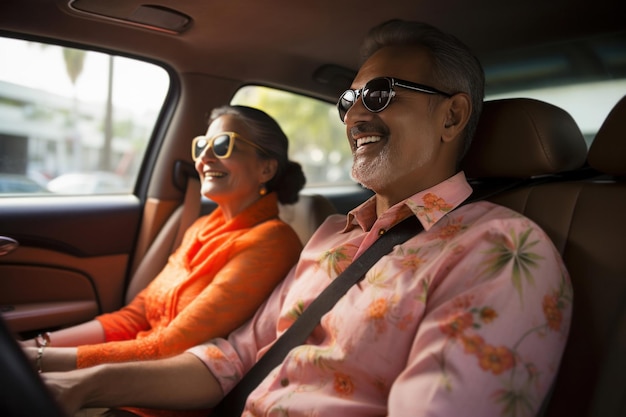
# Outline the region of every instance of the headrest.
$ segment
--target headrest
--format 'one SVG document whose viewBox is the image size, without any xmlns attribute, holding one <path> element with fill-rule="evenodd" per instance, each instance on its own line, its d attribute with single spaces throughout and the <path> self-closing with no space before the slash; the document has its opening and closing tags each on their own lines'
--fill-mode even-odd
<svg viewBox="0 0 626 417">
<path fill-rule="evenodd" d="M 337 213 L 335 208 L 327 198 L 321 195 L 315 194 L 307 195 L 301 193 L 298 200 L 295 204 L 287 205 L 279 204 L 279 216 L 283 221 L 291 226 L 299 237 L 303 245 L 305 245 L 314 232 L 329 215 Z"/>
<path fill-rule="evenodd" d="M 588 158 L 588 162 L 591 167 L 601 172 L 617 176 L 626 176 L 626 95 L 614 106 L 598 131 L 589 151 Z"/>
<path fill-rule="evenodd" d="M 491 100 L 485 102 L 476 133 L 469 150 L 461 164 L 463 170 L 468 178 L 527 178 L 567 171 L 582 167 L 586 161 L 587 148 L 583 135 L 573 118 L 563 109 L 542 101 L 525 98 Z"/>
</svg>

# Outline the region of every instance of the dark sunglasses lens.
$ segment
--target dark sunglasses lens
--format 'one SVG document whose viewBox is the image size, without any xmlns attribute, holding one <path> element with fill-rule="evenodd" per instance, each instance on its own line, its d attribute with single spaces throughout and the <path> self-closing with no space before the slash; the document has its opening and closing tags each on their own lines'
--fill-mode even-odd
<svg viewBox="0 0 626 417">
<path fill-rule="evenodd" d="M 218 157 L 223 157 L 227 155 L 230 144 L 231 139 L 229 135 L 224 134 L 216 137 L 212 145 L 213 150 L 214 154 Z"/>
<path fill-rule="evenodd" d="M 206 138 L 198 138 L 195 142 L 194 153 L 193 155 L 194 159 L 198 159 L 206 147 L 208 142 Z"/>
<path fill-rule="evenodd" d="M 364 106 L 371 112 L 378 112 L 384 109 L 389 103 L 391 99 L 392 93 L 390 81 L 384 78 L 380 78 L 369 81 L 363 88 L 362 98 Z"/>
<path fill-rule="evenodd" d="M 356 94 L 353 90 L 346 90 L 340 98 L 338 102 L 338 106 L 339 116 L 342 122 L 344 121 L 347 111 L 353 106 L 355 102 L 355 98 Z"/>
</svg>

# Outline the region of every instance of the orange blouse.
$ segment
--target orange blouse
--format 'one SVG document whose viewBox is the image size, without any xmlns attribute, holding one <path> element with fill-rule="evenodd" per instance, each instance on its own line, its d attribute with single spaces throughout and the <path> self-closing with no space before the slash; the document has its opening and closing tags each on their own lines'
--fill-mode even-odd
<svg viewBox="0 0 626 417">
<path fill-rule="evenodd" d="M 293 229 L 278 218 L 277 196 L 271 192 L 228 222 L 219 207 L 210 214 L 195 221 L 186 232 L 180 247 L 172 254 L 163 270 L 133 301 L 119 311 L 97 317 L 105 330 L 106 343 L 78 347 L 77 366 L 81 368 L 103 363 L 162 358 L 175 355 L 212 338 L 225 336 L 249 319 L 296 262 L 303 246 Z"/>
</svg>

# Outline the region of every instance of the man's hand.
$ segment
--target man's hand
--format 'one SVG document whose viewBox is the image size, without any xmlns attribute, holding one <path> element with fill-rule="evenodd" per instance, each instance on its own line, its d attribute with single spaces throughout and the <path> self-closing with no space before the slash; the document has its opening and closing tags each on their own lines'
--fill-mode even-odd
<svg viewBox="0 0 626 417">
<path fill-rule="evenodd" d="M 223 396 L 221 387 L 205 365 L 195 355 L 185 353 L 166 359 L 158 360 L 103 364 L 88 368 L 64 372 L 50 372 L 41 374 L 45 383 L 68 415 L 72 415 L 82 408 L 105 407 L 111 408 L 127 406 L 167 409 L 192 410 L 209 408 L 215 406 Z"/>
<path fill-rule="evenodd" d="M 88 373 L 94 370 L 89 368 L 78 370 L 69 372 L 64 372 L 42 373 L 41 375 L 44 382 L 66 414 L 69 416 L 73 415 L 85 405 L 88 385 L 84 380 L 89 377 Z"/>
</svg>

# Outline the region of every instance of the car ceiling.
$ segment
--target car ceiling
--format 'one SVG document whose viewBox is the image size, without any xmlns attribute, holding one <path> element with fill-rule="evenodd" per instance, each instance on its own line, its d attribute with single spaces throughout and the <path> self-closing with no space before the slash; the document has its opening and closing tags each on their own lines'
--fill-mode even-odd
<svg viewBox="0 0 626 417">
<path fill-rule="evenodd" d="M 74 6 L 96 10 L 103 15 L 124 19 L 130 17 L 141 7 L 147 5 L 173 10 L 191 18 L 180 34 L 165 33 L 78 11 L 65 0 L 3 0 L 0 6 L 0 30 L 33 36 L 54 36 L 72 44 L 85 43 L 121 53 L 165 62 L 179 73 L 200 74 L 246 83 L 254 82 L 284 87 L 327 98 L 334 97 L 350 80 L 353 70 L 358 68 L 358 45 L 369 28 L 392 17 L 425 21 L 457 36 L 470 46 L 485 61 L 495 52 L 583 37 L 593 34 L 610 33 L 624 30 L 626 19 L 625 2 L 621 0 L 594 0 L 592 8 L 588 0 L 519 0 L 507 1 L 485 0 L 476 1 L 460 0 L 419 1 L 401 0 L 326 0 L 305 1 L 269 0 L 78 0 Z"/>
</svg>

